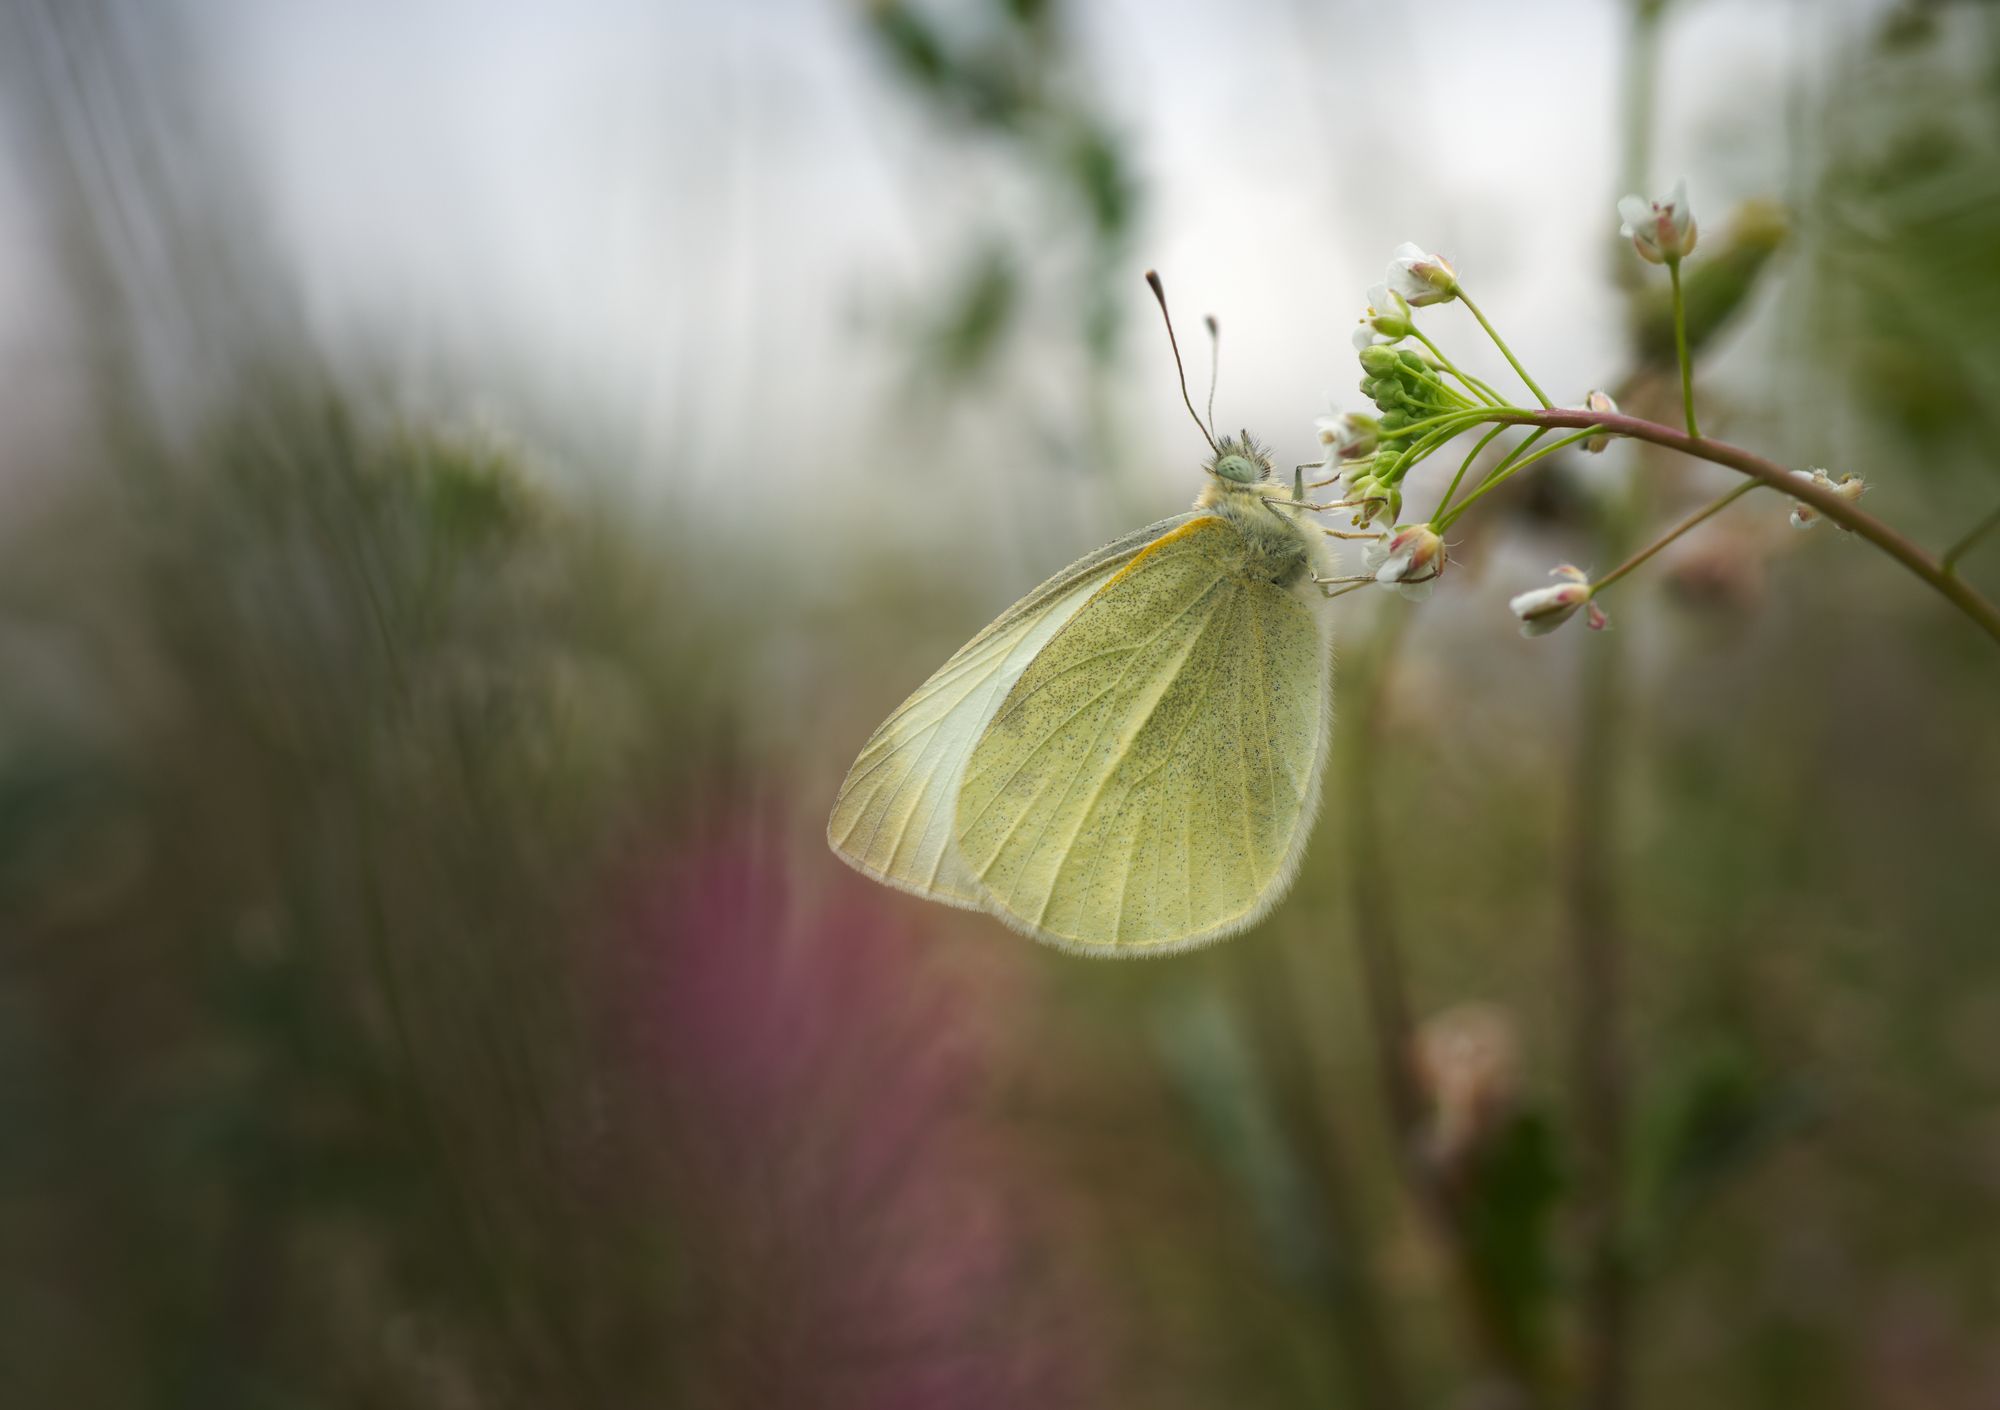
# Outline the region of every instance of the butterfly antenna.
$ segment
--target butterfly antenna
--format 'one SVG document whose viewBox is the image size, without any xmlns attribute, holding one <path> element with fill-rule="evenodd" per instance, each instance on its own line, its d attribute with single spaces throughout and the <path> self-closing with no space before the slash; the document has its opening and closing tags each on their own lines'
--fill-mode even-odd
<svg viewBox="0 0 2000 1410">
<path fill-rule="evenodd" d="M 1211 314 L 1204 317 L 1204 323 L 1211 341 L 1211 378 L 1206 407 L 1208 424 L 1211 429 L 1215 422 L 1213 407 L 1219 372 L 1219 323 L 1215 316 Z"/>
<path fill-rule="evenodd" d="M 1184 402 L 1196 424 L 1215 452 L 1219 455 L 1220 450 L 1212 434 L 1194 408 L 1186 386 L 1185 373 L 1168 309 L 1162 281 L 1156 271 L 1147 270 L 1145 278 L 1161 309 L 1166 325 L 1175 360 Z"/>
</svg>

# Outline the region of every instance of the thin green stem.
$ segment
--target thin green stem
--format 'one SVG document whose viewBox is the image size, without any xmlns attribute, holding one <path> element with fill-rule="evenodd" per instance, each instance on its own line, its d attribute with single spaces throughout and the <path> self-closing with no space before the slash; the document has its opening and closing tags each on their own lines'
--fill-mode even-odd
<svg viewBox="0 0 2000 1410">
<path fill-rule="evenodd" d="M 1483 424 L 1495 408 L 1477 408 L 1448 417 L 1434 418 L 1421 424 L 1434 426 L 1429 432 L 1394 455 L 1393 474 L 1398 480 L 1412 467 L 1433 451 L 1473 426 Z"/>
<path fill-rule="evenodd" d="M 1630 416 L 1551 408 L 1542 410 L 1495 410 L 1490 418 L 1505 423 L 1562 429 L 1575 428 L 1642 440 L 1738 471 L 1812 506 L 1824 516 L 1874 545 L 1916 575 L 2000 643 L 2000 609 L 1906 536 L 1860 508 L 1844 496 L 1773 461 L 1739 447 L 1682 433 L 1671 427 Z"/>
<path fill-rule="evenodd" d="M 1479 488 L 1483 489 L 1497 477 L 1506 474 L 1519 458 L 1533 448 L 1547 433 L 1545 429 L 1537 428 L 1504 455 L 1481 482 Z"/>
<path fill-rule="evenodd" d="M 1447 511 L 1454 496 L 1471 464 L 1490 442 L 1508 428 L 1503 425 L 1492 427 L 1474 446 L 1462 462 L 1457 472 L 1433 512 L 1430 522 L 1435 525 L 1439 517 Z"/>
<path fill-rule="evenodd" d="M 1701 433 L 1698 428 L 1692 389 L 1692 362 L 1687 341 L 1685 308 L 1679 258 L 1668 261 L 1672 288 L 1673 316 L 1677 355 L 1681 379 L 1685 418 L 1689 437 L 1699 438 Z"/>
<path fill-rule="evenodd" d="M 1430 338 L 1421 331 L 1413 327 L 1412 334 L 1432 355 L 1444 370 L 1454 376 L 1476 396 L 1492 405 L 1502 405 L 1506 404 L 1500 397 L 1482 383 L 1466 374 L 1455 365 Z"/>
<path fill-rule="evenodd" d="M 1585 430 L 1553 442 L 1534 454 L 1498 468 L 1448 516 L 1437 526 L 1440 534 L 1459 518 L 1478 500 L 1520 471 L 1577 442 L 1588 438 L 1593 432 Z"/>
<path fill-rule="evenodd" d="M 1506 358 L 1528 388 L 1533 393 L 1544 408 L 1551 408 L 1553 403 L 1529 375 L 1509 347 L 1473 300 L 1466 294 L 1461 286 L 1457 291 L 1457 297 L 1473 315 Z"/>
<path fill-rule="evenodd" d="M 1419 431 L 1424 431 L 1440 427 L 1446 423 L 1455 421 L 1467 424 L 1482 424 L 1486 419 L 1483 408 L 1469 407 L 1468 408 L 1441 413 L 1399 427 L 1385 437 L 1391 439 L 1404 439 Z"/>
<path fill-rule="evenodd" d="M 2000 524 L 2000 506 L 1996 508 L 1980 521 L 1965 535 L 1947 549 L 1940 559 L 1940 566 L 1945 573 L 1955 573 L 1957 561 L 1985 535 Z"/>
<path fill-rule="evenodd" d="M 1633 555 L 1592 584 L 1593 595 L 1614 583 L 1643 564 L 1667 546 L 1751 491 L 1761 487 L 1761 481 L 1749 480 L 1709 504 Z"/>
</svg>

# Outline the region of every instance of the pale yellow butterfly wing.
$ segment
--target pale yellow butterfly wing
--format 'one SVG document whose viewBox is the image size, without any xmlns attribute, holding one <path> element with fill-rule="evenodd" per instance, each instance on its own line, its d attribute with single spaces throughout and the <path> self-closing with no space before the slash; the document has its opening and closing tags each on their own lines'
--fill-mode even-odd
<svg viewBox="0 0 2000 1410">
<path fill-rule="evenodd" d="M 828 840 L 836 854 L 862 872 L 901 889 L 963 907 L 984 908 L 984 898 L 958 859 L 952 839 L 953 810 L 966 762 L 989 721 L 1030 662 L 1093 595 L 1150 544 L 1192 518 L 1182 514 L 1134 532 L 1076 562 L 1035 589 L 953 655 L 874 732 L 842 784 L 828 825 Z"/>
<path fill-rule="evenodd" d="M 1269 910 L 1291 880 L 1311 824 L 1329 731 L 1327 637 L 1304 602 L 1284 589 L 1239 575 L 1243 543 L 1233 526 L 1201 515 L 1153 544 L 1107 582 L 1031 662 L 973 749 L 958 795 L 955 836 L 964 862 L 999 918 L 1043 940 L 1102 953 L 1156 952 L 1194 945 L 1245 929 Z"/>
</svg>

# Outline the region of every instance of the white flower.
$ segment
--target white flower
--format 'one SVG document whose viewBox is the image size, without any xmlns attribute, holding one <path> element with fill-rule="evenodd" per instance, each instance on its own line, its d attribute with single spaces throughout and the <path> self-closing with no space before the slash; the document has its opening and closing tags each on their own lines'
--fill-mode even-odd
<svg viewBox="0 0 2000 1410">
<path fill-rule="evenodd" d="M 1391 293 L 1386 284 L 1378 284 L 1368 291 L 1366 309 L 1353 335 L 1353 343 L 1357 350 L 1364 350 L 1374 345 L 1397 342 L 1410 335 L 1415 329 L 1409 318 L 1409 305 L 1399 296 Z"/>
<path fill-rule="evenodd" d="M 1370 544 L 1364 552 L 1364 566 L 1380 584 L 1396 587 L 1405 598 L 1421 601 L 1429 596 L 1446 560 L 1446 549 L 1439 535 L 1427 523 L 1399 527 Z"/>
<path fill-rule="evenodd" d="M 1342 464 L 1355 461 L 1373 453 L 1380 439 L 1380 421 L 1364 414 L 1350 412 L 1319 417 L 1315 422 L 1316 434 L 1323 448 L 1324 462 L 1328 469 L 1338 470 Z"/>
<path fill-rule="evenodd" d="M 1441 257 L 1430 254 L 1412 242 L 1405 242 L 1398 247 L 1386 273 L 1385 290 L 1396 295 L 1410 305 L 1419 307 L 1447 301 L 1457 296 L 1458 284 L 1453 266 Z"/>
<path fill-rule="evenodd" d="M 1620 410 L 1611 396 L 1600 390 L 1592 390 L 1586 397 L 1582 410 L 1601 415 L 1617 415 Z M 1582 449 L 1589 453 L 1601 453 L 1613 439 L 1609 433 L 1588 437 L 1582 444 Z"/>
<path fill-rule="evenodd" d="M 1591 600 L 1593 590 L 1585 574 L 1573 566 L 1563 564 L 1551 572 L 1553 576 L 1564 580 L 1559 584 L 1519 594 L 1509 601 L 1509 608 L 1522 622 L 1522 635 L 1533 638 L 1554 631 L 1578 611 L 1588 606 L 1587 623 L 1593 630 L 1603 630 L 1608 624 L 1608 618 Z"/>
<path fill-rule="evenodd" d="M 1676 262 L 1694 250 L 1699 230 L 1688 203 L 1684 178 L 1664 200 L 1651 201 L 1635 193 L 1618 200 L 1617 210 L 1622 222 L 1620 234 L 1631 239 L 1639 254 L 1653 264 Z"/>
<path fill-rule="evenodd" d="M 1822 469 L 1794 470 L 1794 475 L 1807 480 L 1850 501 L 1857 501 L 1866 493 L 1867 485 L 1860 476 L 1846 475 L 1837 483 Z M 1790 514 L 1790 523 L 1796 528 L 1809 529 L 1821 519 L 1821 510 L 1803 501 L 1795 501 Z"/>
</svg>

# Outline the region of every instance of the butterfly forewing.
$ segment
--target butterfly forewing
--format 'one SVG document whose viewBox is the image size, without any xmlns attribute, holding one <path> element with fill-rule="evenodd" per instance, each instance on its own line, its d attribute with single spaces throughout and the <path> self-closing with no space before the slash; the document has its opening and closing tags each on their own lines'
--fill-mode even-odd
<svg viewBox="0 0 2000 1410">
<path fill-rule="evenodd" d="M 1264 913 L 1293 867 L 1311 815 L 1325 734 L 1322 639 L 1306 606 L 1282 588 L 1241 575 L 1242 543 L 1235 528 L 1215 517 L 1197 517 L 1152 545 L 1101 587 L 1023 671 L 972 751 L 959 792 L 955 837 L 964 860 L 997 915 L 1043 938 L 1072 945 L 1133 950 L 1171 948 L 1232 933 Z"/>
<path fill-rule="evenodd" d="M 967 760 L 983 730 L 1030 662 L 1093 595 L 1146 547 L 1193 517 L 1183 514 L 1136 531 L 1076 562 L 1023 598 L 952 657 L 874 732 L 841 786 L 829 823 L 828 838 L 835 852 L 866 873 L 909 891 L 975 909 L 987 903 L 959 859 L 952 838 L 953 808 Z"/>
</svg>

